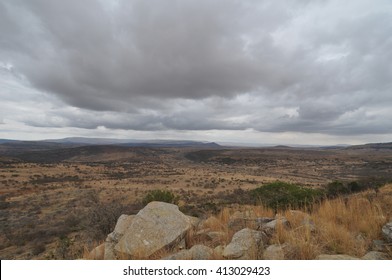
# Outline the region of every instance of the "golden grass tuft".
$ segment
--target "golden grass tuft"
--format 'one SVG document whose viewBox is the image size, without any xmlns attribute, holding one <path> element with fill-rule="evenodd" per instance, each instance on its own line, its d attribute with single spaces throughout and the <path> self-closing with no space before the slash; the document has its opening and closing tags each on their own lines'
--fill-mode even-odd
<svg viewBox="0 0 392 280">
<path fill-rule="evenodd" d="M 339 198 L 334 200 L 325 200 L 320 206 L 312 215 L 318 230 L 318 241 L 324 248 L 328 252 L 339 254 L 347 254 L 359 257 L 362 257 L 371 244 L 372 240 L 381 238 L 381 227 L 385 224 L 387 220 L 379 203 L 375 201 L 371 202 L 362 194 L 343 199 Z"/>
</svg>

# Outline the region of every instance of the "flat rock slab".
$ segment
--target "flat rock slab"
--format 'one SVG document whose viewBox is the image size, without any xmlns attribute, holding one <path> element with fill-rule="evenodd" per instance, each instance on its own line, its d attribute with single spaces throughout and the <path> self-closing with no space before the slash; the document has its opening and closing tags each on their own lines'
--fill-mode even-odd
<svg viewBox="0 0 392 280">
<path fill-rule="evenodd" d="M 115 247 L 115 250 L 120 253 L 128 255 L 132 258 L 136 258 L 140 259 L 147 258 L 153 254 L 163 249 L 179 244 L 182 240 L 187 232 L 192 226 L 190 219 L 185 215 L 179 211 L 178 206 L 162 202 L 151 202 L 134 217 L 131 224 L 126 231 Z"/>
</svg>

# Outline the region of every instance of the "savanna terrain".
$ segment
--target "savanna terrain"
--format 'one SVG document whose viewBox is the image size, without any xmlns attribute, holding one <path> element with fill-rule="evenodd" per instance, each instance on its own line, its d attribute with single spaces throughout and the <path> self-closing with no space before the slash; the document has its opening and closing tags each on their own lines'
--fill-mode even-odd
<svg viewBox="0 0 392 280">
<path fill-rule="evenodd" d="M 247 192 L 268 183 L 279 181 L 293 183 L 313 189 L 323 189 L 331 182 L 338 181 L 346 183 L 355 182 L 366 186 L 366 192 L 371 196 L 391 195 L 389 189 L 379 189 L 392 180 L 392 150 L 389 144 L 340 148 L 294 148 L 281 146 L 268 148 L 244 148 L 212 146 L 162 147 L 130 147 L 117 145 L 82 145 L 38 144 L 9 144 L 0 144 L 0 259 L 77 259 L 105 239 L 106 235 L 112 231 L 117 219 L 122 213 L 135 214 L 143 207 L 142 200 L 150 190 L 168 190 L 177 196 L 180 209 L 186 214 L 201 217 L 212 215 L 219 217 L 237 207 L 255 203 L 248 199 Z M 278 240 L 292 238 L 281 232 L 274 238 Z M 385 206 L 384 214 L 385 221 L 392 217 Z M 380 203 L 387 205 L 389 200 L 380 199 Z"/>
</svg>

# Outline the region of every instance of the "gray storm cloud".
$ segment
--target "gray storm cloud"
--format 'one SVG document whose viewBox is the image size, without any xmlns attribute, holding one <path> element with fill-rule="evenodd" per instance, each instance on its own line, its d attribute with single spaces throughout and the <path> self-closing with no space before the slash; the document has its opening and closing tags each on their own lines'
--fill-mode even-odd
<svg viewBox="0 0 392 280">
<path fill-rule="evenodd" d="M 296 131 L 343 135 L 392 132 L 392 114 L 387 110 L 392 104 L 392 38 L 392 3 L 386 0 L 334 1 L 265 1 L 239 0 L 95 1 L 0 0 L 0 63 L 12 65 L 12 71 L 27 81 L 33 89 L 58 97 L 70 107 L 45 110 L 39 118 L 26 117 L 25 123 L 34 126 L 64 126 L 90 128 L 101 127 L 143 130 L 199 130 L 220 129 L 231 130 L 252 129 L 271 132 Z"/>
</svg>

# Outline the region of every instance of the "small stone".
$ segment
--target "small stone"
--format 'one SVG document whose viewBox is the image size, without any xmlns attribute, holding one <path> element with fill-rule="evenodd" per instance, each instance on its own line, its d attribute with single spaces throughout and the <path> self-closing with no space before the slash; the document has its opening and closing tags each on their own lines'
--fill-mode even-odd
<svg viewBox="0 0 392 280">
<path fill-rule="evenodd" d="M 386 224 L 382 227 L 382 232 L 384 237 L 387 242 L 392 243 L 392 222 L 390 222 Z"/>
<path fill-rule="evenodd" d="M 369 252 L 362 257 L 362 259 L 367 260 L 383 260 L 387 259 L 387 258 L 386 254 L 381 252 L 375 251 L 371 251 Z"/>
<path fill-rule="evenodd" d="M 246 228 L 234 234 L 231 243 L 226 246 L 223 252 L 223 257 L 230 259 L 258 259 L 260 254 L 262 253 L 263 245 L 262 236 L 261 232 L 249 229 L 250 228 Z"/>
<path fill-rule="evenodd" d="M 373 240 L 372 243 L 372 250 L 375 251 L 383 251 L 385 248 L 385 242 L 382 240 Z"/>
<path fill-rule="evenodd" d="M 265 217 L 259 217 L 255 219 L 256 227 L 257 229 L 261 229 L 264 225 L 276 219 L 273 218 Z"/>
<path fill-rule="evenodd" d="M 214 248 L 214 254 L 215 258 L 220 259 L 224 258 L 223 257 L 224 246 L 220 245 Z"/>
<path fill-rule="evenodd" d="M 279 225 L 283 225 L 282 226 L 287 228 L 289 225 L 289 223 L 285 217 L 280 217 L 276 219 L 275 219 L 272 221 L 267 223 L 262 226 L 262 229 L 266 234 L 271 235 L 274 233 Z"/>
</svg>

